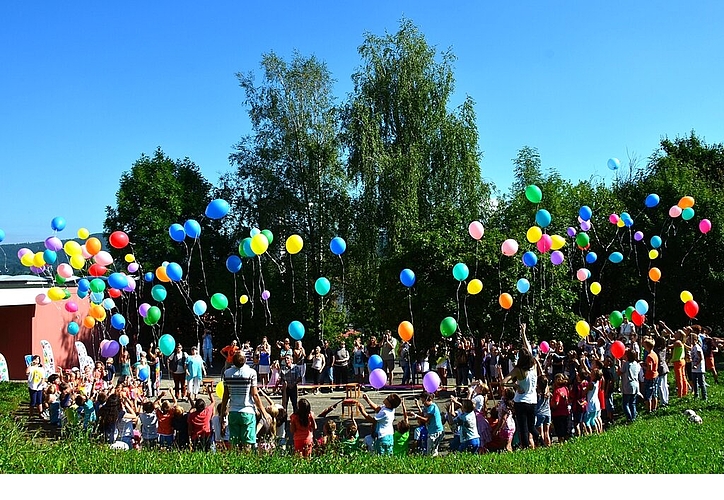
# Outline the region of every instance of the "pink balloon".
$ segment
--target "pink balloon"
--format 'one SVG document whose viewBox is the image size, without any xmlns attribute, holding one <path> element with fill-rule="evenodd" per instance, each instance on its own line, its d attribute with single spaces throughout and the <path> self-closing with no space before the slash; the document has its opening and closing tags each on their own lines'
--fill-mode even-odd
<svg viewBox="0 0 724 500">
<path fill-rule="evenodd" d="M 369 378 L 370 384 L 376 389 L 380 389 L 386 385 L 387 379 L 387 375 L 385 371 L 380 368 L 376 368 L 370 372 Z"/>
<path fill-rule="evenodd" d="M 145 318 L 151 306 L 147 303 L 142 303 L 139 307 L 138 311 L 141 316 Z"/>
<path fill-rule="evenodd" d="M 681 215 L 682 211 L 682 210 L 679 206 L 675 205 L 669 209 L 669 216 L 673 218 L 679 217 Z"/>
<path fill-rule="evenodd" d="M 516 240 L 512 239 L 507 239 L 502 243 L 501 249 L 502 253 L 507 256 L 513 256 L 518 250 L 518 244 Z"/>
<path fill-rule="evenodd" d="M 548 345 L 547 341 L 542 341 L 539 346 L 541 353 L 545 354 L 549 352 L 550 348 L 549 343 Z"/>
<path fill-rule="evenodd" d="M 102 266 L 107 266 L 113 263 L 113 259 L 111 255 L 106 251 L 100 251 L 95 255 L 94 259 L 96 263 Z"/>
<path fill-rule="evenodd" d="M 42 293 L 37 295 L 36 294 L 35 300 L 36 304 L 41 306 L 46 305 L 51 303 L 52 301 L 46 294 Z"/>
<path fill-rule="evenodd" d="M 577 272 L 577 276 L 578 280 L 582 282 L 586 280 L 590 277 L 590 272 L 588 269 L 584 268 L 580 268 Z"/>
<path fill-rule="evenodd" d="M 536 242 L 536 246 L 538 250 L 542 253 L 546 253 L 551 249 L 552 245 L 552 240 L 551 236 L 547 234 L 543 234 L 540 239 Z"/>
<path fill-rule="evenodd" d="M 619 220 L 620 219 L 618 215 L 614 213 L 612 213 L 609 217 L 609 222 L 612 224 L 617 224 Z"/>
<path fill-rule="evenodd" d="M 477 221 L 472 221 L 469 226 L 468 230 L 471 237 L 476 240 L 480 240 L 484 233 L 484 228 L 481 222 Z"/>
<path fill-rule="evenodd" d="M 78 311 L 78 306 L 75 302 L 71 301 L 70 301 L 65 304 L 65 308 L 67 312 L 73 313 Z"/>
<path fill-rule="evenodd" d="M 73 270 L 71 266 L 66 263 L 62 263 L 58 265 L 57 272 L 58 275 L 64 278 L 70 278 L 73 274 Z"/>
<path fill-rule="evenodd" d="M 424 375 L 423 380 L 423 386 L 426 392 L 430 393 L 434 393 L 438 390 L 441 383 L 441 379 L 437 373 L 432 371 L 429 371 Z"/>
<path fill-rule="evenodd" d="M 704 234 L 708 233 L 711 229 L 712 227 L 712 223 L 707 219 L 702 219 L 699 224 L 699 228 L 700 232 Z"/>
</svg>

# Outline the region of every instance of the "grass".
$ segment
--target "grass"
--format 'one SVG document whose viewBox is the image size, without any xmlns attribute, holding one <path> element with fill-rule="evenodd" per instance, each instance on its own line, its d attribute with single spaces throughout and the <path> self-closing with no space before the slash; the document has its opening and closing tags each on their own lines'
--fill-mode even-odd
<svg viewBox="0 0 724 500">
<path fill-rule="evenodd" d="M 502 454 L 473 455 L 451 454 L 434 458 L 415 456 L 401 458 L 372 456 L 361 454 L 345 457 L 332 453 L 309 460 L 280 455 L 261 457 L 234 452 L 214 454 L 152 451 L 134 452 L 116 452 L 83 436 L 49 437 L 40 430 L 33 430 L 27 418 L 27 390 L 24 384 L 0 382 L 0 471 L 7 474 L 187 474 L 251 473 L 259 474 L 593 474 L 724 474 L 724 390 L 709 378 L 709 401 L 688 397 L 683 400 L 672 397 L 669 407 L 659 410 L 652 416 L 642 413 L 637 421 L 629 425 L 615 425 L 603 434 L 576 438 L 563 445 L 548 448 Z M 685 409 L 692 409 L 703 418 L 703 424 L 690 423 L 683 413 Z"/>
</svg>

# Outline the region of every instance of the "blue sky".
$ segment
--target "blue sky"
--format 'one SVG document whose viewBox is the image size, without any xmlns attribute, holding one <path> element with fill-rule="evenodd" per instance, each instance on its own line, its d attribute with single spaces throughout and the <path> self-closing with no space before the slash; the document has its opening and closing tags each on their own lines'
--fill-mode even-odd
<svg viewBox="0 0 724 500">
<path fill-rule="evenodd" d="M 143 153 L 150 154 L 159 146 L 172 158 L 190 157 L 213 184 L 229 169 L 228 156 L 235 142 L 251 130 L 235 73 L 253 71 L 258 75 L 262 53 L 273 51 L 288 59 L 294 50 L 323 59 L 336 80 L 336 94 L 341 101 L 351 89 L 350 75 L 361 64 L 357 50 L 366 32 L 379 35 L 396 32 L 403 16 L 415 23 L 431 45 L 455 52 L 456 106 L 469 94 L 476 103 L 484 179 L 506 192 L 512 180 L 511 160 L 523 145 L 538 148 L 544 169 L 554 168 L 571 181 L 594 178 L 610 182 L 615 174 L 606 167 L 608 158 L 618 157 L 625 166 L 630 156 L 644 163 L 663 137 L 685 136 L 693 129 L 710 144 L 724 140 L 723 43 L 724 2 L 709 1 L 607 2 L 551 1 L 484 2 L 392 1 L 369 3 L 331 1 L 303 2 L 177 1 L 143 2 L 3 2 L 0 8 L 0 227 L 5 233 L 4 243 L 38 241 L 54 234 L 49 221 L 59 215 L 67 220 L 66 229 L 56 235 L 64 240 L 75 236 L 79 227 L 101 232 L 106 205 L 114 205 L 119 178 Z"/>
</svg>

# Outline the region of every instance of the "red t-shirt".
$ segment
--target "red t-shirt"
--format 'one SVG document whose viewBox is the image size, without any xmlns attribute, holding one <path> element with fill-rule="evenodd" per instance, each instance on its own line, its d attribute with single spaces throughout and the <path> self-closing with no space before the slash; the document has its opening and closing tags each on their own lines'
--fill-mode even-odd
<svg viewBox="0 0 724 500">
<path fill-rule="evenodd" d="M 658 357 L 655 352 L 651 351 L 647 356 L 645 360 L 645 379 L 650 380 L 656 379 L 658 376 Z"/>
<path fill-rule="evenodd" d="M 210 421 L 213 414 L 214 406 L 210 405 L 201 411 L 191 411 L 188 415 L 189 436 L 191 440 L 199 438 L 202 435 L 209 435 L 211 431 Z"/>
<path fill-rule="evenodd" d="M 158 434 L 165 435 L 172 435 L 174 434 L 172 426 L 173 411 L 170 411 L 164 414 L 157 408 L 156 413 L 158 421 Z"/>
</svg>

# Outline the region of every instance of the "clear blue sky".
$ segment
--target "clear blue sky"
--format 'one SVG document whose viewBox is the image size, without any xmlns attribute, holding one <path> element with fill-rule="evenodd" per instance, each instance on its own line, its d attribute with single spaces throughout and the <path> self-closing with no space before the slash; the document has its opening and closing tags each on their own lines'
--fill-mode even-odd
<svg viewBox="0 0 724 500">
<path fill-rule="evenodd" d="M 544 169 L 555 168 L 565 179 L 614 179 L 606 160 L 617 156 L 625 165 L 630 154 L 645 162 L 663 136 L 685 136 L 693 129 L 710 144 L 724 142 L 724 29 L 724 1 L 596 2 L 571 1 L 461 2 L 417 1 L 354 2 L 334 1 L 299 2 L 187 1 L 145 1 L 3 2 L 0 6 L 0 225 L 6 235 L 4 243 L 41 240 L 53 234 L 49 221 L 56 216 L 65 217 L 68 227 L 57 235 L 63 240 L 74 237 L 79 227 L 101 232 L 107 204 L 114 206 L 119 177 L 144 153 L 151 155 L 158 145 L 172 158 L 190 157 L 213 184 L 229 169 L 228 156 L 234 143 L 250 130 L 235 72 L 254 71 L 258 76 L 261 54 L 272 51 L 288 59 L 294 50 L 323 59 L 337 81 L 336 92 L 340 100 L 351 90 L 350 75 L 361 64 L 357 51 L 365 33 L 395 33 L 403 16 L 415 22 L 430 44 L 440 49 L 452 48 L 457 57 L 455 106 L 468 94 L 476 101 L 483 177 L 505 192 L 512 182 L 511 160 L 523 145 L 538 148 Z"/>
</svg>

